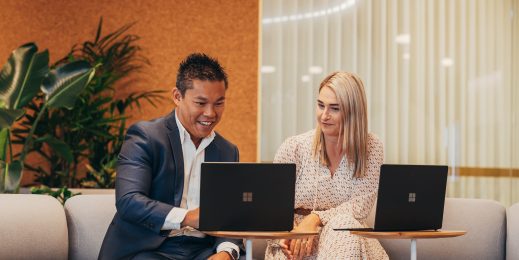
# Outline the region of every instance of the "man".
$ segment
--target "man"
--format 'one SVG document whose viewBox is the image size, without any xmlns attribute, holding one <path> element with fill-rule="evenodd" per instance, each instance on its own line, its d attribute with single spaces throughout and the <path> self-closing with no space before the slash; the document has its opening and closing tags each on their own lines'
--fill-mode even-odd
<svg viewBox="0 0 519 260">
<path fill-rule="evenodd" d="M 191 54 L 180 65 L 177 75 L 176 87 L 172 91 L 176 108 L 170 115 L 150 121 L 137 123 L 129 128 L 119 156 L 117 168 L 116 191 L 116 203 L 117 211 L 109 227 L 98 258 L 100 259 L 238 259 L 241 241 L 208 236 L 198 231 L 200 174 L 201 163 L 205 161 L 238 161 L 239 154 L 237 147 L 212 130 L 220 120 L 224 110 L 226 89 L 228 84 L 226 73 L 217 61 L 204 54 Z"/>
</svg>

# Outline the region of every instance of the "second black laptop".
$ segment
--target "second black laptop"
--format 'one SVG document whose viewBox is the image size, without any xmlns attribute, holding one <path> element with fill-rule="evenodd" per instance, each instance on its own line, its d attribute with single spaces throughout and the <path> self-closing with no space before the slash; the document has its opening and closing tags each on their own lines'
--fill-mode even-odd
<svg viewBox="0 0 519 260">
<path fill-rule="evenodd" d="M 374 228 L 355 228 L 347 227 L 334 229 L 338 230 L 406 231 L 429 230 L 436 230 L 442 227 L 448 168 L 447 166 L 425 165 L 394 165 L 384 164 L 381 168 L 375 219 Z"/>
</svg>

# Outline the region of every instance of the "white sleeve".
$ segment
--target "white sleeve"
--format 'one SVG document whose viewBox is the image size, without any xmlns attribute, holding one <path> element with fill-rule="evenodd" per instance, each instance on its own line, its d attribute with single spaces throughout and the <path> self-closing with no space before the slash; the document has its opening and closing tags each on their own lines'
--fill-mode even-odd
<svg viewBox="0 0 519 260">
<path fill-rule="evenodd" d="M 181 208 L 175 207 L 168 213 L 168 214 L 162 227 L 161 230 L 178 230 L 181 228 L 181 224 L 185 217 L 188 211 L 189 210 Z"/>
</svg>

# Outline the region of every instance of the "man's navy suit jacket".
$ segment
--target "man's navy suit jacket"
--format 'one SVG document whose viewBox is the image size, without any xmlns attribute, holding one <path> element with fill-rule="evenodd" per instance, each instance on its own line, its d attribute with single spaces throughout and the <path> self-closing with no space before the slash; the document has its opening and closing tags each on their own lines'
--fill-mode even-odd
<svg viewBox="0 0 519 260">
<path fill-rule="evenodd" d="M 140 122 L 129 128 L 118 159 L 116 183 L 116 205 L 117 211 L 109 227 L 104 239 L 98 259 L 127 259 L 142 251 L 152 251 L 158 248 L 167 237 L 169 231 L 160 231 L 166 217 L 173 207 L 179 207 L 181 202 L 184 184 L 184 172 L 182 146 L 175 118 L 175 110 L 167 116 L 150 121 Z M 239 160 L 239 153 L 237 147 L 216 133 L 215 138 L 205 150 L 205 161 L 235 162 Z M 229 241 L 241 246 L 241 240 L 215 238 L 215 246 L 224 241 Z"/>
</svg>

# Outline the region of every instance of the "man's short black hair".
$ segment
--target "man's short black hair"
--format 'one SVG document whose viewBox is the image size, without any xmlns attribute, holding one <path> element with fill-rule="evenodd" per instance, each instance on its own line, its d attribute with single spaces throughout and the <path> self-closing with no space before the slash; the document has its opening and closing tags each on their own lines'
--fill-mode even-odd
<svg viewBox="0 0 519 260">
<path fill-rule="evenodd" d="M 178 89 L 182 96 L 184 96 L 187 89 L 192 89 L 192 80 L 196 79 L 200 80 L 215 81 L 224 81 L 226 90 L 228 86 L 227 75 L 223 68 L 216 59 L 212 58 L 205 54 L 201 53 L 193 53 L 188 56 L 185 60 L 181 62 L 178 70 L 176 84 L 176 88 Z"/>
</svg>

